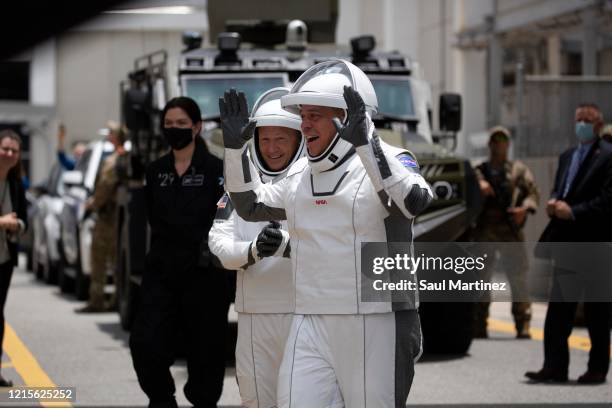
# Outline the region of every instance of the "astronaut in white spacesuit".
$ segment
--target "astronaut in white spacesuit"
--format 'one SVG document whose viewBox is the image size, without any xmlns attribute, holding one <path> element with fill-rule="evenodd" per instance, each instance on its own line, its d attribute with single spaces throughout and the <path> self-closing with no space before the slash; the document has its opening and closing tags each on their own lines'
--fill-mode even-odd
<svg viewBox="0 0 612 408">
<path fill-rule="evenodd" d="M 237 216 L 226 193 L 219 202 L 215 221 L 209 233 L 209 248 L 226 269 L 237 270 L 235 309 L 238 313 L 238 334 L 236 350 L 236 374 L 243 406 L 250 408 L 268 408 L 276 406 L 277 380 L 286 340 L 291 326 L 294 308 L 294 298 L 292 266 L 289 257 L 288 236 L 286 223 L 248 222 Z M 280 97 L 289 93 L 289 88 L 273 88 L 262 95 L 254 105 L 251 117 L 256 123 L 255 136 L 250 151 L 259 175 L 264 183 L 275 183 L 284 178 L 290 166 L 304 155 L 304 140 L 300 132 L 300 117 L 281 108 Z"/>
<path fill-rule="evenodd" d="M 331 60 L 312 66 L 296 81 L 289 94 L 280 98 L 284 109 L 301 114 L 301 129 L 307 145 L 307 156 L 293 164 L 284 179 L 272 185 L 261 183 L 256 176 L 256 170 L 246 157 L 246 141 L 252 137 L 254 123 L 249 121 L 245 96 L 231 89 L 220 101 L 220 107 L 225 149 L 224 163 L 226 188 L 239 215 L 245 219 L 254 221 L 287 219 L 295 284 L 295 314 L 279 374 L 278 408 L 361 407 L 380 408 L 405 406 L 414 374 L 414 361 L 420 355 L 422 344 L 416 292 L 406 292 L 402 302 L 383 301 L 371 302 L 362 299 L 361 246 L 363 242 L 412 242 L 412 221 L 432 200 L 432 192 L 420 173 L 416 160 L 408 151 L 388 145 L 379 139 L 370 117 L 377 109 L 376 94 L 370 81 L 360 69 L 347 61 Z"/>
</svg>

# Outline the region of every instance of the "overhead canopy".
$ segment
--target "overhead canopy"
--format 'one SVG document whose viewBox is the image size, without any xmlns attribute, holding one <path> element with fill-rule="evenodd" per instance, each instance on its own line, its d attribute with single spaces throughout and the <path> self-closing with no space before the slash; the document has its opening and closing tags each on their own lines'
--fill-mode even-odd
<svg viewBox="0 0 612 408">
<path fill-rule="evenodd" d="M 126 0 L 100 0 L 74 1 L 65 0 L 45 1 L 26 1 L 3 1 L 3 14 L 6 24 L 0 24 L 0 37 L 2 42 L 0 48 L 0 59 L 6 59 L 33 46 L 47 38 L 54 36 L 93 17 L 102 12 L 112 8 Z"/>
</svg>

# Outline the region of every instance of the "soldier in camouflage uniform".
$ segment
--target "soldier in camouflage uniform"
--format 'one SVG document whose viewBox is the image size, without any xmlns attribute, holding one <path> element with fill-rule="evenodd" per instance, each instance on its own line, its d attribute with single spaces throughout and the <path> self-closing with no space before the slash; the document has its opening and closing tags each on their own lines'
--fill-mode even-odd
<svg viewBox="0 0 612 408">
<path fill-rule="evenodd" d="M 107 278 L 107 271 L 109 266 L 116 271 L 116 212 L 117 208 L 116 197 L 116 192 L 118 184 L 117 163 L 119 156 L 124 154 L 123 144 L 125 140 L 125 134 L 115 122 L 109 122 L 107 127 L 109 131 L 108 139 L 115 147 L 114 152 L 106 158 L 102 164 L 100 172 L 96 181 L 94 193 L 87 203 L 85 208 L 96 213 L 97 218 L 93 231 L 91 249 L 91 271 L 88 304 L 77 311 L 83 313 L 92 313 L 108 311 L 114 308 L 116 296 L 113 296 L 109 304 L 105 304 L 104 289 Z"/>
<path fill-rule="evenodd" d="M 479 181 L 481 193 L 485 200 L 483 210 L 474 231 L 474 239 L 478 242 L 524 242 L 523 228 L 528 213 L 534 214 L 539 204 L 539 194 L 532 173 L 524 163 L 508 160 L 508 152 L 510 133 L 506 128 L 498 126 L 491 129 L 489 143 L 490 159 L 476 168 L 476 174 Z M 530 338 L 529 325 L 531 318 L 531 305 L 528 299 L 527 279 L 528 259 L 525 247 L 521 245 L 500 245 L 497 251 L 498 261 L 487 262 L 480 278 L 490 282 L 494 266 L 503 267 L 508 279 L 513 298 L 512 311 L 517 332 L 517 338 Z M 487 337 L 487 319 L 489 314 L 490 294 L 482 302 L 476 304 L 474 334 L 478 338 Z"/>
</svg>

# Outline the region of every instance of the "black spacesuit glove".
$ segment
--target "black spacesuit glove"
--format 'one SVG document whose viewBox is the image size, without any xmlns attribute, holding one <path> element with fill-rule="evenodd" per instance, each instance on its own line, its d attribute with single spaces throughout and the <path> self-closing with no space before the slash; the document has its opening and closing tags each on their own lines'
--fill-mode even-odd
<svg viewBox="0 0 612 408">
<path fill-rule="evenodd" d="M 223 142 L 225 148 L 234 149 L 239 149 L 243 147 L 245 143 L 253 137 L 254 132 L 256 125 L 256 121 L 251 121 L 249 118 L 248 106 L 245 94 L 242 92 L 239 93 L 234 89 L 225 92 L 224 97 L 219 98 L 219 103 L 221 126 L 223 133 Z"/>
<path fill-rule="evenodd" d="M 368 144 L 368 126 L 366 118 L 366 109 L 364 101 L 358 92 L 349 86 L 344 86 L 344 98 L 347 105 L 347 118 L 346 125 L 342 125 L 338 118 L 334 118 L 333 122 L 340 137 L 356 147 L 362 146 Z"/>
<path fill-rule="evenodd" d="M 283 235 L 280 230 L 281 224 L 276 221 L 271 221 L 267 226 L 263 228 L 257 237 L 254 244 L 259 258 L 268 257 L 273 256 L 279 249 L 283 242 Z"/>
</svg>

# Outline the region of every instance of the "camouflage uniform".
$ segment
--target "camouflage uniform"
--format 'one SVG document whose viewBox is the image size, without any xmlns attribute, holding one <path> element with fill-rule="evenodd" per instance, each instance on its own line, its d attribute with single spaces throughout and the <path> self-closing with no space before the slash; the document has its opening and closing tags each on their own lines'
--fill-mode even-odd
<svg viewBox="0 0 612 408">
<path fill-rule="evenodd" d="M 116 201 L 116 190 L 118 183 L 116 165 L 119 154 L 115 152 L 106 158 L 104 162 L 96 183 L 91 209 L 96 212 L 97 218 L 93 231 L 91 250 L 91 272 L 89 294 L 89 305 L 93 308 L 104 309 L 104 289 L 107 278 L 107 272 L 109 265 L 116 272 Z"/>
<path fill-rule="evenodd" d="M 477 242 L 524 242 L 524 235 L 521 226 L 511 224 L 510 217 L 506 210 L 510 207 L 526 207 L 529 213 L 534 213 L 537 209 L 539 201 L 539 193 L 532 174 L 528 167 L 520 161 L 505 161 L 503 173 L 493 170 L 488 162 L 483 163 L 476 168 L 477 179 L 488 181 L 496 191 L 503 191 L 507 198 L 504 205 L 499 197 L 487 197 L 476 227 L 473 232 L 474 238 Z M 514 244 L 510 247 L 501 245 L 498 249 L 499 262 L 488 262 L 480 277 L 486 281 L 490 281 L 495 266 L 503 268 L 507 276 L 513 296 L 512 312 L 517 330 L 517 335 L 521 337 L 528 337 L 531 314 L 531 304 L 527 301 L 528 297 L 527 279 L 528 259 L 525 247 L 521 245 L 518 250 Z M 478 337 L 485 337 L 490 301 L 490 294 L 485 301 L 476 305 L 474 334 Z"/>
</svg>

